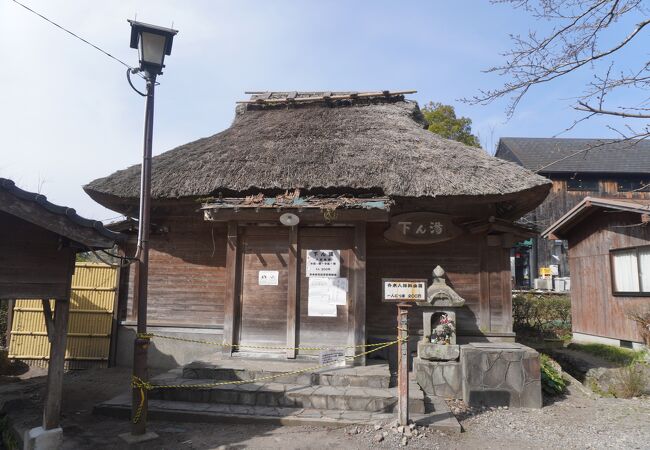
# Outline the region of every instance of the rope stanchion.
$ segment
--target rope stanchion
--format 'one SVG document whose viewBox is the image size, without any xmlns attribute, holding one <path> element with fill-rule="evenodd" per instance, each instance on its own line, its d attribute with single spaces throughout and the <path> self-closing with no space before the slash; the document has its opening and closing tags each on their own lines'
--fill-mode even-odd
<svg viewBox="0 0 650 450">
<path fill-rule="evenodd" d="M 346 356 L 344 360 L 342 359 L 319 365 L 297 370 L 279 373 L 263 377 L 250 380 L 238 380 L 199 384 L 187 385 L 162 385 L 149 383 L 144 381 L 137 377 L 133 376 L 131 384 L 133 388 L 139 389 L 140 395 L 140 403 L 133 418 L 133 424 L 137 423 L 140 419 L 144 405 L 145 391 L 149 391 L 159 389 L 203 389 L 227 385 L 238 385 L 254 383 L 283 377 L 317 370 L 332 366 L 346 360 L 352 360 L 389 347 L 398 343 L 400 339 L 379 344 L 371 344 L 374 348 L 353 356 Z"/>
</svg>

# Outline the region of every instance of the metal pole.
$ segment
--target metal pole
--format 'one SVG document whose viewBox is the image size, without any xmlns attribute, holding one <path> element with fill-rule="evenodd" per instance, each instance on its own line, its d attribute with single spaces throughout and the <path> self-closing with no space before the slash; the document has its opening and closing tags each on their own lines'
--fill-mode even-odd
<svg viewBox="0 0 650 450">
<path fill-rule="evenodd" d="M 137 268 L 138 272 L 137 295 L 137 335 L 134 344 L 134 352 L 133 375 L 144 382 L 148 382 L 147 356 L 149 340 L 138 336 L 147 333 L 147 296 L 150 218 L 151 183 L 151 170 L 154 106 L 154 93 L 156 81 L 156 74 L 145 73 L 147 81 L 145 116 L 143 160 L 141 170 L 141 189 L 137 252 L 138 256 Z M 133 435 L 142 435 L 146 433 L 146 428 L 148 401 L 146 389 L 133 388 L 132 404 Z"/>
<path fill-rule="evenodd" d="M 409 415 L 408 408 L 409 398 L 408 394 L 409 388 L 409 373 L 408 366 L 409 362 L 408 345 L 408 309 L 413 305 L 406 303 L 398 303 L 397 323 L 398 333 L 398 406 L 399 424 L 405 426 L 409 424 Z"/>
</svg>

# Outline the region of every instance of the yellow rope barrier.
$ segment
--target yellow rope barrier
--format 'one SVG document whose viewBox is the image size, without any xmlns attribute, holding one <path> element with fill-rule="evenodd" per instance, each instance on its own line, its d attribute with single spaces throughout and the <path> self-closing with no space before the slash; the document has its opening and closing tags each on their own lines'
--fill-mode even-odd
<svg viewBox="0 0 650 450">
<path fill-rule="evenodd" d="M 316 370 L 337 364 L 344 360 L 340 359 L 335 361 L 328 363 L 287 372 L 280 373 L 250 380 L 239 380 L 189 385 L 161 385 L 149 383 L 133 375 L 131 386 L 135 389 L 139 389 L 140 395 L 140 402 L 133 418 L 133 423 L 138 423 L 140 419 L 144 405 L 145 397 L 145 390 L 164 389 L 176 389 L 180 388 L 195 389 L 211 388 L 226 385 L 239 385 L 258 382 L 306 372 Z M 375 348 L 353 356 L 346 356 L 345 360 L 352 360 L 361 357 L 396 344 L 401 340 L 399 339 L 386 343 L 382 343 L 378 345 L 372 344 Z M 141 338 L 146 339 L 146 337 L 138 335 Z M 150 336 L 158 336 L 153 334 Z"/>
<path fill-rule="evenodd" d="M 226 347 L 237 348 L 257 349 L 276 350 L 304 350 L 308 351 L 327 350 L 334 348 L 346 349 L 357 348 L 379 347 L 383 346 L 386 342 L 370 344 L 363 344 L 348 346 L 311 347 L 295 347 L 273 346 L 256 345 L 236 344 L 229 344 L 221 342 L 184 338 L 174 336 L 162 335 L 151 333 L 139 333 L 135 336 L 140 339 L 145 339 L 149 340 L 154 337 L 164 339 L 181 341 L 185 342 L 196 343 Z"/>
</svg>

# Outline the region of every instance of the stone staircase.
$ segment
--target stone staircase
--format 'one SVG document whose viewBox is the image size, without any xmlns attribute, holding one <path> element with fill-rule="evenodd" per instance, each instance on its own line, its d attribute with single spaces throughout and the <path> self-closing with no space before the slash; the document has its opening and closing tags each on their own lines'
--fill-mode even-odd
<svg viewBox="0 0 650 450">
<path fill-rule="evenodd" d="M 286 361 L 263 359 L 230 359 L 196 362 L 170 371 L 151 379 L 152 384 L 162 385 L 187 386 L 180 388 L 158 389 L 149 392 L 149 418 L 201 421 L 268 421 L 286 424 L 359 424 L 395 420 L 397 406 L 397 387 L 392 387 L 391 376 L 388 364 L 384 363 L 355 367 L 334 367 L 313 371 L 309 368 L 318 364 L 312 361 Z M 409 397 L 409 411 L 414 418 L 430 417 L 433 409 L 414 379 L 410 384 Z M 128 417 L 131 399 L 129 392 L 96 406 L 94 412 L 107 415 Z M 443 401 L 435 410 L 442 421 L 450 415 Z M 227 384 L 193 388 L 188 387 L 194 385 L 207 385 L 230 381 L 249 381 L 242 384 Z M 305 370 L 305 372 L 276 377 L 281 373 Z M 452 426 L 458 425 L 454 418 Z"/>
<path fill-rule="evenodd" d="M 186 366 L 179 371 L 171 371 L 153 380 L 154 384 L 184 385 L 188 388 L 155 390 L 150 393 L 151 399 L 200 403 L 308 409 L 378 413 L 393 413 L 397 407 L 397 387 L 389 388 L 391 375 L 387 364 L 358 367 L 339 367 L 324 369 L 318 372 L 299 373 L 270 379 L 266 379 L 286 372 L 307 369 L 316 365 L 312 362 L 253 360 L 224 360 L 217 362 L 196 362 Z M 412 413 L 424 413 L 424 395 L 415 385 L 410 394 L 409 408 Z M 251 383 L 237 384 L 227 384 L 202 388 L 189 388 L 192 385 L 201 385 L 232 381 L 249 381 Z"/>
</svg>

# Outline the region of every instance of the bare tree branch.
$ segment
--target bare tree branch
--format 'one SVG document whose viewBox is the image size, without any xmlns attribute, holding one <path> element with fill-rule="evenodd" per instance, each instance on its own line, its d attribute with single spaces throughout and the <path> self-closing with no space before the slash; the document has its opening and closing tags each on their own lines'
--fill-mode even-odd
<svg viewBox="0 0 650 450">
<path fill-rule="evenodd" d="M 510 98 L 506 111 L 509 118 L 513 115 L 520 102 L 533 87 L 551 82 L 574 72 L 590 70 L 594 72 L 593 81 L 586 84 L 584 91 L 575 98 L 574 109 L 587 114 L 582 118 L 577 120 L 563 132 L 569 131 L 583 121 L 596 116 L 609 116 L 624 119 L 650 119 L 650 108 L 645 107 L 650 101 L 650 62 L 646 59 L 631 67 L 618 68 L 616 55 L 623 49 L 635 45 L 650 23 L 650 18 L 643 0 L 493 0 L 493 3 L 504 4 L 528 12 L 537 22 L 556 24 L 542 36 L 538 30 L 530 30 L 526 36 L 515 35 L 511 37 L 513 43 L 511 49 L 503 55 L 507 60 L 504 64 L 487 69 L 486 73 L 496 73 L 507 78 L 501 88 L 480 91 L 478 95 L 463 101 L 475 104 L 487 104 L 501 98 Z M 641 101 L 633 105 L 616 105 L 618 93 L 624 89 L 634 89 L 639 91 Z M 627 124 L 624 131 L 617 130 L 624 138 L 648 136 L 648 125 L 636 131 Z M 626 31 L 625 23 L 636 23 Z"/>
</svg>

